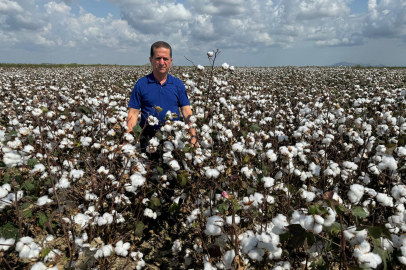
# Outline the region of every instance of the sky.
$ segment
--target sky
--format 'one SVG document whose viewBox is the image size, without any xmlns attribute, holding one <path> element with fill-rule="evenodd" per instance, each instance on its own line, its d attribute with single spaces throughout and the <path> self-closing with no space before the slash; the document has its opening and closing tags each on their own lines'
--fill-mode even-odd
<svg viewBox="0 0 406 270">
<path fill-rule="evenodd" d="M 167 41 L 173 48 L 173 65 L 192 65 L 185 58 L 192 60 L 194 64 L 209 65 L 206 53 L 217 49 L 221 51 L 215 64 L 220 65 L 225 62 L 235 66 L 326 66 L 345 61 L 345 62 L 392 66 L 406 66 L 406 0 L 65 0 L 61 1 L 37 0 L 0 0 L 0 63 L 63 63 L 141 65 L 149 63 L 149 52 L 151 44 L 159 40 Z"/>
</svg>

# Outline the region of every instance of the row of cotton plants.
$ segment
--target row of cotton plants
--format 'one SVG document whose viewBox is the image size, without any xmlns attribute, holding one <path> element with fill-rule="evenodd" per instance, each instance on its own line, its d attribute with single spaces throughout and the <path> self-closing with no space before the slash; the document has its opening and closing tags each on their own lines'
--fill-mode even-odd
<svg viewBox="0 0 406 270">
<path fill-rule="evenodd" d="M 181 121 L 171 122 L 174 112 L 167 112 L 167 120 L 142 154 L 139 142 L 144 127 L 136 126 L 130 134 L 126 133 L 127 104 L 134 82 L 151 71 L 146 67 L 4 68 L 0 73 L 0 219 L 0 266 L 6 269 L 20 268 L 29 269 L 139 269 L 156 267 L 160 269 L 318 269 L 348 268 L 355 269 L 401 268 L 406 262 L 406 209 L 405 163 L 406 155 L 406 71 L 397 69 L 307 68 L 284 67 L 278 68 L 235 68 L 225 63 L 219 67 L 213 66 L 219 51 L 208 53 L 210 66 L 173 67 L 171 73 L 184 81 L 194 113 L 189 126 Z M 190 145 L 189 127 L 197 128 L 198 147 Z M 148 121 L 153 126 L 159 120 L 149 116 Z M 149 154 L 157 155 L 159 159 L 149 160 Z"/>
</svg>

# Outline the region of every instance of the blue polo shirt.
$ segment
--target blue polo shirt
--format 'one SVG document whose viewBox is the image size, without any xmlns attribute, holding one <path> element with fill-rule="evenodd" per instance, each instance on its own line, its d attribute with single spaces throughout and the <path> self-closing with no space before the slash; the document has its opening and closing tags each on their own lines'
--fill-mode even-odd
<svg viewBox="0 0 406 270">
<path fill-rule="evenodd" d="M 164 123 L 164 119 L 168 110 L 178 115 L 178 117 L 172 120 L 179 120 L 179 107 L 190 105 L 184 84 L 181 80 L 168 74 L 166 82 L 162 85 L 154 77 L 152 73 L 137 81 L 133 89 L 128 106 L 135 109 L 141 109 L 141 119 L 140 126 L 144 126 L 149 115 L 153 115 L 160 120 L 160 124 Z M 163 110 L 159 113 L 155 110 L 155 106 L 160 106 Z M 157 125 L 153 128 L 158 129 L 161 125 Z M 147 130 L 152 127 L 147 124 Z"/>
</svg>

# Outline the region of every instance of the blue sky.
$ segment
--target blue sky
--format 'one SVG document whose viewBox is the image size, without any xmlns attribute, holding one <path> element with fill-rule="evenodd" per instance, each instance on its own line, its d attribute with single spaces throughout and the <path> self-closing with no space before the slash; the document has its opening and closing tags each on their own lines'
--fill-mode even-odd
<svg viewBox="0 0 406 270">
<path fill-rule="evenodd" d="M 149 46 L 157 40 L 165 40 L 173 46 L 174 65 L 188 65 L 184 55 L 198 64 L 207 65 L 206 51 L 221 49 L 217 65 L 225 62 L 237 66 L 286 66 L 329 65 L 343 61 L 355 63 L 368 63 L 373 65 L 406 66 L 406 0 L 181 0 L 45 0 L 0 0 L 0 62 L 17 63 L 75 63 L 131 64 L 138 65 L 148 63 Z"/>
</svg>

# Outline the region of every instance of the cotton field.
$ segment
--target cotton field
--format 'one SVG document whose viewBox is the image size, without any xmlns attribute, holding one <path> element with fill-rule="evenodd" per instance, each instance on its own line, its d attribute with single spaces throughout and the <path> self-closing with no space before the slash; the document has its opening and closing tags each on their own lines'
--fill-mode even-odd
<svg viewBox="0 0 406 270">
<path fill-rule="evenodd" d="M 190 126 L 197 128 L 198 148 L 190 145 L 189 125 L 181 121 L 170 121 L 173 112 L 168 113 L 168 119 L 146 149 L 148 153 L 158 153 L 161 159 L 150 161 L 147 154 L 141 152 L 139 141 L 144 127 L 136 126 L 131 134 L 126 133 L 129 96 L 136 81 L 151 72 L 149 67 L 0 67 L 0 265 L 1 269 L 161 269 L 404 269 L 406 262 L 406 98 L 406 69 L 376 69 L 297 67 L 263 68 L 235 68 L 226 63 L 215 67 L 212 60 L 211 66 L 173 67 L 170 73 L 184 81 L 194 113 Z M 213 52 L 207 56 L 213 60 Z"/>
</svg>

